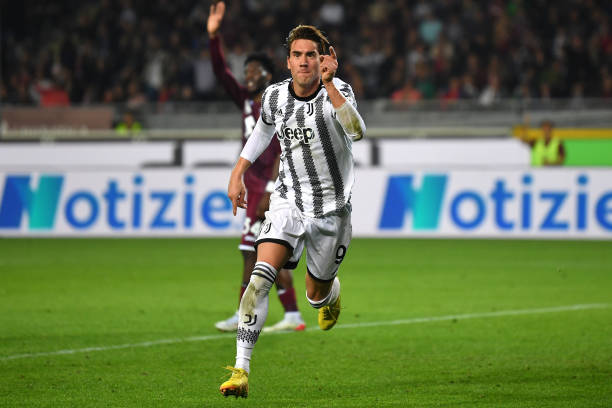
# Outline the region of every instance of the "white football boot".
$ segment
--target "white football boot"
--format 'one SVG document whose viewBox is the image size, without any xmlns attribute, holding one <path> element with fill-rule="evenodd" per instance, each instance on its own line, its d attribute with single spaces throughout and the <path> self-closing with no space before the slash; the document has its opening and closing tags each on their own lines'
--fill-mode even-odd
<svg viewBox="0 0 612 408">
<path fill-rule="evenodd" d="M 264 327 L 263 332 L 293 331 L 301 331 L 305 330 L 306 326 L 299 312 L 286 312 L 283 319 L 272 326 Z"/>
<path fill-rule="evenodd" d="M 234 315 L 233 314 L 230 318 L 215 323 L 215 327 L 219 330 L 221 331 L 228 332 L 237 331 L 239 319 L 239 315 L 237 310 Z"/>
</svg>

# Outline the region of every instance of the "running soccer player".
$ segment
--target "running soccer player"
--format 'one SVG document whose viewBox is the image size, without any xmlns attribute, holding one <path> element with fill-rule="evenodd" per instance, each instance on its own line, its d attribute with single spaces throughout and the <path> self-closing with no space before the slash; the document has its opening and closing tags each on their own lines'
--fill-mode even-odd
<svg viewBox="0 0 612 408">
<path fill-rule="evenodd" d="M 340 313 L 340 283 L 337 276 L 338 269 L 347 252 L 352 233 L 350 196 L 354 178 L 352 143 L 365 135 L 365 124 L 357 110 L 354 94 L 350 85 L 334 77 L 338 67 L 336 53 L 325 36 L 314 26 L 301 25 L 294 28 L 287 37 L 287 66 L 291 73 L 291 78 L 269 86 L 263 94 L 262 113 L 231 174 L 227 193 L 232 202 L 235 215 L 237 207 L 246 207 L 248 199 L 242 178 L 245 173 L 271 142 L 276 133 L 283 150 L 279 174 L 269 208 L 257 239 L 257 261 L 239 308 L 236 365 L 228 368 L 232 372 L 231 377 L 220 386 L 221 394 L 247 397 L 251 355 L 267 316 L 269 292 L 279 271 L 285 264 L 298 262 L 305 247 L 307 251 L 306 295 L 310 304 L 318 310 L 318 323 L 321 329 L 329 331 L 336 323 Z"/>
<path fill-rule="evenodd" d="M 242 111 L 243 145 L 247 141 L 260 115 L 262 92 L 272 79 L 274 66 L 270 58 L 262 53 L 249 54 L 245 62 L 245 72 L 246 86 L 241 85 L 232 74 L 226 63 L 222 50 L 219 30 L 225 11 L 225 2 L 219 2 L 211 5 L 207 25 L 210 42 L 210 52 L 214 71 L 216 76 L 232 99 Z M 243 257 L 243 270 L 240 294 L 241 299 L 249 281 L 256 259 L 254 243 L 269 204 L 270 194 L 277 176 L 280 147 L 277 142 L 269 145 L 243 176 L 250 205 L 246 210 L 246 215 L 239 248 Z M 285 311 L 284 318 L 273 326 L 267 327 L 265 331 L 296 330 L 304 330 L 306 326 L 298 310 L 295 291 L 293 287 L 291 271 L 282 268 L 276 281 L 278 296 Z M 223 331 L 236 331 L 238 327 L 238 311 L 234 315 L 215 324 L 216 329 Z M 292 266 L 288 263 L 287 268 Z"/>
</svg>

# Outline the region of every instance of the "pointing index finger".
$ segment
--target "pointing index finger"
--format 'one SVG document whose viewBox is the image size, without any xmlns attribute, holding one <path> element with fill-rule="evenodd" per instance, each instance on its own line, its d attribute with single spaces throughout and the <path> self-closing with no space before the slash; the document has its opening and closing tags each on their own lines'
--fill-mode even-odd
<svg viewBox="0 0 612 408">
<path fill-rule="evenodd" d="M 333 46 L 330 46 L 329 49 L 330 55 L 331 55 L 333 59 L 337 59 L 336 53 Z"/>
</svg>

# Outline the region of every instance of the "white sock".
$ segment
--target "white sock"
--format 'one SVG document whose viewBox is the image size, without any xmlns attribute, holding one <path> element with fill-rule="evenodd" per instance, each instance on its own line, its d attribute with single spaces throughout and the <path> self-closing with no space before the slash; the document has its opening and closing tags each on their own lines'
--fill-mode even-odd
<svg viewBox="0 0 612 408">
<path fill-rule="evenodd" d="M 326 304 L 332 304 L 336 302 L 339 296 L 340 292 L 340 283 L 338 277 L 335 277 L 332 287 L 328 296 L 328 303 Z"/>
<path fill-rule="evenodd" d="M 268 310 L 269 292 L 274 283 L 277 273 L 276 269 L 266 262 L 257 262 L 252 273 L 249 283 L 244 293 L 240 303 L 239 314 L 239 320 L 237 334 L 237 343 L 236 368 L 241 368 L 250 373 L 250 361 L 253 349 L 267 317 Z"/>
<path fill-rule="evenodd" d="M 290 312 L 285 312 L 284 317 L 286 319 L 294 321 L 299 320 L 301 320 L 301 315 L 299 311 L 292 311 Z"/>
</svg>

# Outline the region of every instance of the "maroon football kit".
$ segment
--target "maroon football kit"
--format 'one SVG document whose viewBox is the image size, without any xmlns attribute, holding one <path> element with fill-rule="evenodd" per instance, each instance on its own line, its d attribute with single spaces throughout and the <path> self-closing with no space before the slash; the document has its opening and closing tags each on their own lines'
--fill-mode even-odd
<svg viewBox="0 0 612 408">
<path fill-rule="evenodd" d="M 243 228 L 240 249 L 254 251 L 254 244 L 262 220 L 257 217 L 257 208 L 272 173 L 275 161 L 281 150 L 278 140 L 274 139 L 262 154 L 249 168 L 244 175 L 244 181 L 247 192 L 247 204 L 245 223 Z M 242 141 L 243 147 L 252 132 L 260 115 L 261 103 L 253 100 L 246 87 L 237 81 L 227 65 L 221 46 L 220 37 L 210 39 L 210 53 L 214 71 L 217 78 L 222 84 L 227 93 L 242 112 Z"/>
</svg>

